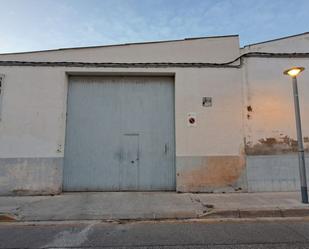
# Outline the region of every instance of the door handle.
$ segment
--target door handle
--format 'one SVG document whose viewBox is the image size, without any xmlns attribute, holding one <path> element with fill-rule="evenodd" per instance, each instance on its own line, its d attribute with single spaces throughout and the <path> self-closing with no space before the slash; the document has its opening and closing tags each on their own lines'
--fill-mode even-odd
<svg viewBox="0 0 309 249">
<path fill-rule="evenodd" d="M 169 144 L 165 143 L 164 148 L 164 153 L 167 154 L 168 150 L 168 145 Z"/>
<path fill-rule="evenodd" d="M 134 163 L 139 161 L 139 158 L 134 159 L 136 160 L 131 160 L 131 164 L 135 164 Z"/>
</svg>

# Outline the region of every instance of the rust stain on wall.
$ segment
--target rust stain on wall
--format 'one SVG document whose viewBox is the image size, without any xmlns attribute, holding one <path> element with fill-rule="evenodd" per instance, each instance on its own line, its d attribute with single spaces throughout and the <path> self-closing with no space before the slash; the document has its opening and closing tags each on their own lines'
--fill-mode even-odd
<svg viewBox="0 0 309 249">
<path fill-rule="evenodd" d="M 253 112 L 252 106 L 250 105 L 247 106 L 247 110 L 248 114 L 247 112 L 247 118 L 248 120 L 251 119 L 251 114 L 249 114 Z"/>
<path fill-rule="evenodd" d="M 288 136 L 283 136 L 279 138 L 270 137 L 264 138 L 258 140 L 258 143 L 252 144 L 252 142 L 247 142 L 245 150 L 247 155 L 270 155 L 281 154 L 296 153 L 298 150 L 297 144 L 297 140 L 293 139 Z M 305 151 L 309 153 L 309 146 L 308 142 L 305 136 L 304 140 L 305 144 Z"/>
<path fill-rule="evenodd" d="M 200 165 L 188 165 L 188 169 L 185 169 L 179 172 L 177 180 L 183 191 L 186 192 L 210 191 L 217 188 L 233 188 L 233 190 L 240 190 L 242 189 L 234 185 L 242 175 L 245 169 L 245 160 L 243 156 L 210 156 L 202 159 Z"/>
</svg>

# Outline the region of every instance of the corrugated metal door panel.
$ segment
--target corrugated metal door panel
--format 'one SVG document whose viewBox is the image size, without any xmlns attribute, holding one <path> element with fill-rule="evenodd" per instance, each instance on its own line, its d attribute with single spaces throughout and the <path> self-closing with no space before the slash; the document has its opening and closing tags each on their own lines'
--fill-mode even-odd
<svg viewBox="0 0 309 249">
<path fill-rule="evenodd" d="M 68 103 L 68 111 L 66 133 L 66 139 L 64 165 L 64 190 L 98 190 L 102 189 L 111 190 L 119 190 L 119 182 L 114 181 L 119 178 L 119 156 L 115 152 L 119 150 L 120 146 L 117 132 L 120 128 L 120 105 L 113 105 L 119 94 L 112 81 L 107 81 L 102 84 L 93 78 L 78 78 L 69 82 Z"/>
<path fill-rule="evenodd" d="M 174 121 L 174 101 L 173 78 L 167 77 L 72 77 L 69 84 L 68 103 L 68 110 L 64 167 L 64 190 L 71 191 L 96 191 L 138 190 L 142 191 L 161 190 L 175 190 L 175 154 Z"/>
</svg>

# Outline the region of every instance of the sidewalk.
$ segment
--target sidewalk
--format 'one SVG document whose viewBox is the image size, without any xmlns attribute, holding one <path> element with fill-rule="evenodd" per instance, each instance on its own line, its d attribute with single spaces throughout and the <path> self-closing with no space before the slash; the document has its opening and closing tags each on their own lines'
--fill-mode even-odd
<svg viewBox="0 0 309 249">
<path fill-rule="evenodd" d="M 56 196 L 40 196 L 0 197 L 0 221 L 51 221 L 86 220 L 141 220 L 164 219 L 216 218 L 245 218 L 268 217 L 300 217 L 309 216 L 309 205 L 303 204 L 300 201 L 299 193 L 291 192 L 269 193 L 241 193 L 219 194 L 197 194 L 185 193 L 181 194 L 173 192 L 84 192 L 82 193 L 66 193 Z"/>
</svg>

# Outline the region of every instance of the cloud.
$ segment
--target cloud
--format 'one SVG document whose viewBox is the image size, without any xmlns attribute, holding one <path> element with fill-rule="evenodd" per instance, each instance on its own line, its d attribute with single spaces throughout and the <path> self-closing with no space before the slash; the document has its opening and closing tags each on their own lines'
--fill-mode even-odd
<svg viewBox="0 0 309 249">
<path fill-rule="evenodd" d="M 258 0 L 151 0 L 144 1 L 136 0 L 64 0 L 60 1 L 48 0 L 43 1 L 31 0 L 24 1 L 12 0 L 2 0 L 2 14 L 0 18 L 0 26 L 4 36 L 0 41 L 0 52 L 6 52 L 47 49 L 53 48 L 96 45 L 119 43 L 174 39 L 189 37 L 218 35 L 235 34 L 239 33 L 242 44 L 251 43 L 307 31 L 309 1 L 299 0 L 296 6 L 293 1 L 281 0 L 274 1 Z M 297 23 L 296 28 L 293 23 Z"/>
</svg>

